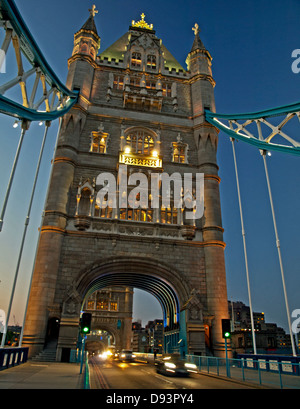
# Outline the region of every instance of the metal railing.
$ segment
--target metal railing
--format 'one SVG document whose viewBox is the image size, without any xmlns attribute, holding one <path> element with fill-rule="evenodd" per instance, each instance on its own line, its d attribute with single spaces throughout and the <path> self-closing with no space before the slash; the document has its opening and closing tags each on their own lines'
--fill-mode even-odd
<svg viewBox="0 0 300 409">
<path fill-rule="evenodd" d="M 1 348 L 0 351 L 0 371 L 26 362 L 28 357 L 28 352 L 29 348 L 27 347 L 13 347 L 11 348 Z"/>
<path fill-rule="evenodd" d="M 206 356 L 188 355 L 185 357 L 191 362 L 197 365 L 199 372 L 220 376 L 247 383 L 258 385 L 264 387 L 286 389 L 300 389 L 300 362 L 283 361 L 272 359 L 256 359 L 252 358 L 230 359 Z"/>
</svg>

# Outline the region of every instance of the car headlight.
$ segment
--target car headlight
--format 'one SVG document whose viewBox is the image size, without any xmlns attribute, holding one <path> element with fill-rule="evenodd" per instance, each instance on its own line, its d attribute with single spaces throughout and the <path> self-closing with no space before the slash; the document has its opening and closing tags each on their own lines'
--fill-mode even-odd
<svg viewBox="0 0 300 409">
<path fill-rule="evenodd" d="M 164 365 L 168 368 L 172 368 L 172 369 L 176 368 L 176 365 L 173 363 L 169 362 L 165 362 Z"/>
<path fill-rule="evenodd" d="M 132 355 L 132 358 L 135 358 L 136 356 L 137 355 Z"/>
<path fill-rule="evenodd" d="M 121 354 L 121 358 L 124 358 L 125 356 L 125 354 Z"/>
<path fill-rule="evenodd" d="M 185 363 L 185 367 L 188 368 L 193 369 L 197 369 L 197 366 L 194 364 L 189 363 Z"/>
</svg>

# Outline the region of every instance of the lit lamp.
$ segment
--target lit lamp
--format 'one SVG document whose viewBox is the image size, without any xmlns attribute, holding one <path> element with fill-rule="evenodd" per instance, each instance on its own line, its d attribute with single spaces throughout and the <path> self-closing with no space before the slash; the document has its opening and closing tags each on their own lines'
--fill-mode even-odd
<svg viewBox="0 0 300 409">
<path fill-rule="evenodd" d="M 125 153 L 128 153 L 126 154 L 130 153 L 130 147 L 126 147 L 125 149 Z"/>
<path fill-rule="evenodd" d="M 152 152 L 152 156 L 157 157 L 158 156 L 158 152 L 155 150 L 153 151 Z"/>
</svg>

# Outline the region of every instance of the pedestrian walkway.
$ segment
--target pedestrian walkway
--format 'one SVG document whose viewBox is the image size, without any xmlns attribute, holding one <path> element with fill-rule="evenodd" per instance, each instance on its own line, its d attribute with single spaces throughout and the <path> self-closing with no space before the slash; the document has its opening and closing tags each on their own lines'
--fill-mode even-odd
<svg viewBox="0 0 300 409">
<path fill-rule="evenodd" d="M 84 368 L 81 375 L 80 373 L 80 363 L 43 362 L 29 361 L 21 365 L 0 371 L 0 389 L 84 389 Z"/>
</svg>

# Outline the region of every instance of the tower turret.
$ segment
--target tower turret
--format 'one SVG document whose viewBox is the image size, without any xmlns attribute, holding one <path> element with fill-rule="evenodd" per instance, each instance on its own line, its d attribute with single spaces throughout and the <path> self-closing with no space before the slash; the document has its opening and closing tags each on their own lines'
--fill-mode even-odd
<svg viewBox="0 0 300 409">
<path fill-rule="evenodd" d="M 193 112 L 194 116 L 202 115 L 206 107 L 213 111 L 215 110 L 214 91 L 215 82 L 212 75 L 211 64 L 212 58 L 209 52 L 205 47 L 199 36 L 199 27 L 197 23 L 193 28 L 195 36 L 191 50 L 186 59 L 187 67 L 191 74 Z"/>
<path fill-rule="evenodd" d="M 94 19 L 96 13 L 98 13 L 94 4 L 91 10 L 89 8 L 90 15 L 89 17 L 80 30 L 74 34 L 74 44 L 71 58 L 68 61 L 68 68 L 69 66 L 68 76 L 66 84 L 70 89 L 80 89 L 80 94 L 89 100 L 91 88 L 91 81 L 93 77 L 93 71 L 96 67 L 96 59 L 98 51 L 100 48 L 100 38 L 98 34 Z"/>
<path fill-rule="evenodd" d="M 214 90 L 215 82 L 212 75 L 211 65 L 212 57 L 204 45 L 199 36 L 199 27 L 196 23 L 193 29 L 195 36 L 192 48 L 186 60 L 191 75 L 190 79 L 193 120 L 193 129 L 195 142 L 197 147 L 198 159 L 198 168 L 201 173 L 204 173 L 204 206 L 205 210 L 203 220 L 203 240 L 206 244 L 204 248 L 207 276 L 207 302 L 208 310 L 214 312 L 214 316 L 211 323 L 212 335 L 215 343 L 214 352 L 216 356 L 222 356 L 224 350 L 224 346 L 221 333 L 221 319 L 228 317 L 226 280 L 225 269 L 223 233 L 220 200 L 219 187 L 220 179 L 218 175 L 218 168 L 216 155 L 218 142 L 218 130 L 205 120 L 205 109 L 215 112 L 215 107 Z"/>
<path fill-rule="evenodd" d="M 94 61 L 98 51 L 100 47 L 100 38 L 97 32 L 97 29 L 94 21 L 94 17 L 98 12 L 96 9 L 95 5 L 93 5 L 92 9 L 89 9 L 90 15 L 89 17 L 80 30 L 74 34 L 74 45 L 73 49 L 72 56 L 76 54 L 81 54 L 90 56 Z"/>
</svg>

